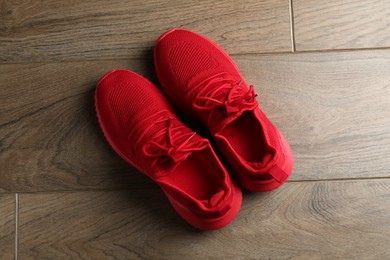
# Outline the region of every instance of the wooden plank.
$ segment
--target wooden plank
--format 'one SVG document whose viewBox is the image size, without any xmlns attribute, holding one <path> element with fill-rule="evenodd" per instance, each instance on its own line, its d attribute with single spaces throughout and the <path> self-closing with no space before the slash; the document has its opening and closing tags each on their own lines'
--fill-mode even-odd
<svg viewBox="0 0 390 260">
<path fill-rule="evenodd" d="M 294 21 L 295 43 L 297 51 L 309 50 L 340 49 L 363 48 L 373 48 L 390 47 L 390 1 L 384 0 L 364 0 L 360 1 L 348 0 L 333 0 L 327 1 L 305 0 L 293 0 Z"/>
<path fill-rule="evenodd" d="M 8 259 L 15 259 L 15 195 L 11 194 L 0 194 L 0 258 L 5 260 Z"/>
<path fill-rule="evenodd" d="M 0 31 L 0 62 L 20 62 L 66 60 L 105 59 L 129 57 L 141 57 L 150 56 L 152 46 L 161 33 L 175 27 L 183 27 L 194 30 L 211 38 L 223 46 L 230 53 L 250 53 L 291 51 L 290 26 L 288 1 L 282 0 L 251 0 L 239 1 L 229 0 L 222 3 L 210 0 L 196 1 L 171 1 L 167 0 L 151 1 L 137 1 L 115 0 L 108 4 L 105 0 L 71 1 L 52 0 L 43 2 L 38 0 L 26 1 L 13 1 L 1 0 Z"/>
<path fill-rule="evenodd" d="M 295 163 L 291 180 L 308 180 L 353 178 L 390 177 L 390 73 L 390 51 L 365 51 L 363 52 L 353 52 L 281 55 L 263 56 L 259 58 L 248 57 L 244 60 L 239 60 L 239 66 L 248 82 L 254 84 L 259 95 L 260 105 L 265 112 L 286 137 L 292 147 Z"/>
<path fill-rule="evenodd" d="M 37 64 L 0 65 L 0 76 L 3 80 L 0 84 L 0 102 L 1 120 L 0 131 L 2 152 L 0 154 L 0 189 L 5 190 L 31 191 L 48 190 L 62 190 L 141 187 L 154 187 L 151 181 L 122 161 L 109 147 L 103 136 L 96 119 L 93 99 L 94 89 L 99 78 L 107 71 L 119 67 L 128 67 L 140 73 L 146 72 L 146 62 L 121 60 L 117 61 Z"/>
<path fill-rule="evenodd" d="M 320 54 L 234 56 L 248 82 L 255 85 L 262 108 L 291 143 L 296 162 L 291 180 L 387 177 L 390 172 L 390 99 L 390 51 L 369 51 Z M 130 68 L 156 81 L 151 60 L 120 60 L 114 61 L 68 62 L 23 65 L 19 64 L 0 65 L 0 106 L 1 116 L 0 191 L 41 191 L 155 187 L 153 183 L 122 161 L 107 145 L 98 126 L 93 107 L 93 91 L 100 76 L 109 70 L 119 67 Z"/>
<path fill-rule="evenodd" d="M 106 192 L 82 192 L 35 194 L 20 194 L 20 233 L 19 254 L 21 258 L 38 259 L 68 258 L 87 259 L 223 259 L 227 257 L 233 259 L 320 259 L 324 258 L 359 259 L 387 259 L 390 255 L 388 247 L 390 240 L 390 180 L 288 183 L 276 191 L 264 194 L 245 194 L 243 207 L 236 219 L 228 227 L 212 232 L 198 232 L 183 221 L 171 208 L 161 192 L 153 189 L 140 191 Z"/>
</svg>

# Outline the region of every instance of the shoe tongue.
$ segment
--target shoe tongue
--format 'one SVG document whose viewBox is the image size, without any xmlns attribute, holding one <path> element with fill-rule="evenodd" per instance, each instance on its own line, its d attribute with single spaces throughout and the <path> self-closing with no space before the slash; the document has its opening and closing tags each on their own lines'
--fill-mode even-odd
<svg viewBox="0 0 390 260">
<path fill-rule="evenodd" d="M 225 193 L 224 190 L 220 190 L 212 196 L 209 200 L 202 200 L 201 202 L 208 208 L 212 208 L 218 205 L 218 203 L 220 203 L 223 198 Z"/>
<path fill-rule="evenodd" d="M 250 109 L 244 107 L 236 106 L 238 107 L 233 106 L 231 107 L 227 106 L 217 112 L 212 118 L 210 127 L 213 133 L 216 133 L 220 131 L 230 123 L 235 120 L 245 111 L 250 110 Z M 219 100 L 222 102 L 226 102 L 230 94 L 233 99 L 241 96 L 245 94 L 246 90 L 246 83 L 242 82 L 240 88 L 235 88 L 231 94 L 229 89 L 223 89 L 215 95 L 215 99 Z M 234 113 L 229 113 L 231 109 Z"/>
<path fill-rule="evenodd" d="M 169 119 L 169 117 L 173 115 L 169 114 L 166 116 L 167 120 L 156 122 L 149 120 L 145 123 L 141 122 L 142 127 L 139 127 L 139 130 L 130 137 L 134 140 L 137 140 L 137 145 L 138 149 L 143 149 L 142 146 L 148 142 L 153 142 L 153 145 L 148 146 L 149 153 L 158 153 L 161 148 L 166 149 L 175 148 L 179 148 L 177 151 L 170 155 L 173 161 L 167 163 L 159 164 L 159 174 L 165 174 L 173 170 L 193 152 L 187 150 L 184 152 L 178 147 L 187 141 L 185 146 L 197 146 L 191 143 L 197 142 L 202 143 L 204 139 L 188 128 L 181 124 L 181 122 L 175 119 Z"/>
<path fill-rule="evenodd" d="M 147 141 L 152 140 L 164 146 L 168 146 L 170 145 L 168 137 L 168 129 L 169 125 L 168 121 L 164 122 L 157 123 L 146 132 L 145 132 L 143 137 L 143 141 Z M 195 133 L 190 129 L 186 127 L 182 127 L 179 129 L 170 129 L 173 143 L 173 146 L 178 146 L 191 137 L 191 142 L 197 141 L 202 138 L 201 137 L 195 134 L 193 136 L 189 135 Z M 158 132 L 162 130 L 163 128 L 165 132 L 161 135 L 156 138 L 155 137 L 155 136 Z M 173 128 L 177 127 L 178 122 L 173 122 L 171 126 Z"/>
<path fill-rule="evenodd" d="M 161 113 L 157 111 L 146 110 L 148 111 L 141 112 L 135 117 L 131 118 L 127 123 L 128 133 L 130 133 L 130 138 L 136 142 L 141 144 L 152 140 L 157 133 L 163 129 L 167 129 L 169 124 L 168 119 L 161 122 L 155 122 L 160 117 L 166 117 L 167 119 L 172 116 L 172 114 L 167 111 L 154 118 L 153 115 Z M 154 141 L 160 142 L 160 141 L 164 142 L 161 144 L 168 144 L 163 141 L 168 142 L 167 133 L 162 135 Z"/>
<path fill-rule="evenodd" d="M 229 89 L 224 89 L 220 91 L 215 95 L 215 99 L 219 100 L 223 102 L 227 100 L 228 98 L 229 93 Z"/>
</svg>

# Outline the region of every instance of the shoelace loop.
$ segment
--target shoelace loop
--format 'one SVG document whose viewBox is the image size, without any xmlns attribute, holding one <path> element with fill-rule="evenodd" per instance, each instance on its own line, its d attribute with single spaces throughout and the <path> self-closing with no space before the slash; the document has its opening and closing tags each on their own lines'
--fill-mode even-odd
<svg viewBox="0 0 390 260">
<path fill-rule="evenodd" d="M 183 125 L 178 125 L 174 124 L 175 118 L 161 115 L 154 122 L 154 124 L 162 124 L 166 123 L 166 125 L 156 132 L 151 138 L 151 140 L 145 142 L 142 146 L 142 150 L 143 154 L 152 160 L 151 168 L 153 168 L 157 165 L 161 166 L 165 168 L 169 168 L 183 161 L 190 153 L 204 149 L 207 143 L 204 139 L 202 139 L 195 141 L 192 140 L 196 133 L 196 132 L 188 132 L 183 131 L 186 127 Z M 144 130 L 144 133 L 150 130 L 152 126 L 150 126 Z M 185 140 L 180 143 L 177 142 L 180 140 Z M 143 135 L 139 138 L 140 140 Z"/>
<path fill-rule="evenodd" d="M 256 108 L 258 104 L 256 99 L 257 95 L 254 90 L 253 85 L 250 85 L 249 90 L 246 90 L 242 85 L 242 79 L 238 83 L 230 74 L 224 73 L 219 73 L 202 81 L 192 88 L 191 93 L 197 93 L 193 99 L 192 106 L 197 109 L 210 112 L 209 117 L 209 122 L 215 111 L 221 111 L 225 112 L 227 116 L 233 116 L 244 109 L 250 110 Z"/>
</svg>

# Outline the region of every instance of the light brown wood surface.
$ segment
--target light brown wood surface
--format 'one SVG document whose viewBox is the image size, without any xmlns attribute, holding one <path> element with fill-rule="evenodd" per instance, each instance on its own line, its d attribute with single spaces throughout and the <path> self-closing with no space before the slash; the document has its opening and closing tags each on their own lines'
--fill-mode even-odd
<svg viewBox="0 0 390 260">
<path fill-rule="evenodd" d="M 226 228 L 210 232 L 195 231 L 180 219 L 163 196 L 162 192 L 154 189 L 140 191 L 106 192 L 81 192 L 20 195 L 20 231 L 19 254 L 21 259 L 49 259 L 58 258 L 81 259 L 266 259 L 347 259 L 385 259 L 389 256 L 390 230 L 390 214 L 388 207 L 390 200 L 390 180 L 373 180 L 371 181 L 357 181 L 302 183 L 289 183 L 278 190 L 267 194 L 245 194 L 243 206 L 237 218 Z"/>
<path fill-rule="evenodd" d="M 0 259 L 265 259 L 390 259 L 390 59 L 390 3 L 384 0 L 305 1 L 301 0 L 189 1 L 150 0 L 146 1 L 103 0 L 71 1 L 49 0 L 12 1 L 0 0 Z M 198 32 L 220 44 L 235 60 L 247 82 L 254 85 L 262 109 L 286 137 L 293 150 L 295 165 L 292 175 L 286 184 L 273 192 L 262 194 L 244 192 L 242 209 L 230 225 L 220 230 L 209 232 L 197 231 L 182 220 L 171 207 L 164 195 L 153 182 L 120 159 L 112 150 L 104 139 L 95 116 L 93 98 L 95 86 L 100 77 L 108 71 L 120 67 L 136 71 L 157 83 L 152 57 L 152 47 L 160 34 L 173 27 L 184 27 Z M 191 121 L 186 122 L 199 130 L 200 126 Z"/>
<path fill-rule="evenodd" d="M 295 166 L 291 180 L 316 180 L 385 177 L 390 177 L 390 50 L 380 51 L 348 52 L 265 56 L 258 58 L 251 56 L 239 61 L 240 67 L 248 82 L 254 84 L 259 95 L 260 105 L 269 117 L 286 137 L 292 148 L 295 158 Z"/>
<path fill-rule="evenodd" d="M 306 0 L 293 0 L 295 43 L 297 51 L 312 50 L 326 50 L 360 48 L 377 48 L 390 47 L 390 1 L 386 0 L 362 0 L 358 1 L 352 0 L 332 0 L 328 1 Z"/>
<path fill-rule="evenodd" d="M 5 260 L 10 259 L 14 259 L 15 255 L 15 199 L 15 195 L 7 194 L 0 194 L 0 259 Z"/>
<path fill-rule="evenodd" d="M 58 60 L 104 59 L 131 57 L 142 57 L 150 52 L 158 36 L 170 28 L 181 27 L 191 29 L 210 36 L 217 42 L 223 45 L 231 53 L 254 53 L 276 51 L 291 51 L 291 45 L 288 1 L 280 0 L 211 1 L 172 1 L 166 0 L 150 1 L 137 1 L 115 0 L 108 2 L 103 0 L 71 1 L 54 0 L 48 1 L 33 0 L 29 1 L 13 1 L 1 0 L 0 31 L 0 62 L 22 62 Z"/>
<path fill-rule="evenodd" d="M 141 72 L 147 71 L 140 61 L 129 61 L 123 60 L 118 62 L 109 61 L 95 62 L 63 62 L 65 63 L 0 65 L 0 75 L 3 80 L 0 84 L 0 88 L 4 90 L 0 94 L 0 109 L 3 121 L 0 127 L 0 136 L 2 136 L 1 171 L 0 189 L 7 191 L 77 190 L 84 189 L 120 188 L 132 187 L 139 188 L 154 186 L 146 177 L 142 176 L 118 157 L 107 144 L 98 125 L 93 102 L 94 89 L 98 80 L 106 71 L 119 67 L 126 67 Z M 141 71 L 136 68 L 141 67 Z"/>
</svg>

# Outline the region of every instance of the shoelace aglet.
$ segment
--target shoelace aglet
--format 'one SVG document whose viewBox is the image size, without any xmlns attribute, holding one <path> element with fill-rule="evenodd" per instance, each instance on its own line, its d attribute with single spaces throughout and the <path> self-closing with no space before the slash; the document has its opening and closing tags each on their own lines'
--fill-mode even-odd
<svg viewBox="0 0 390 260">
<path fill-rule="evenodd" d="M 187 141 L 194 137 L 196 133 L 197 132 L 193 132 L 191 136 L 189 136 L 187 140 L 185 141 Z"/>
</svg>

